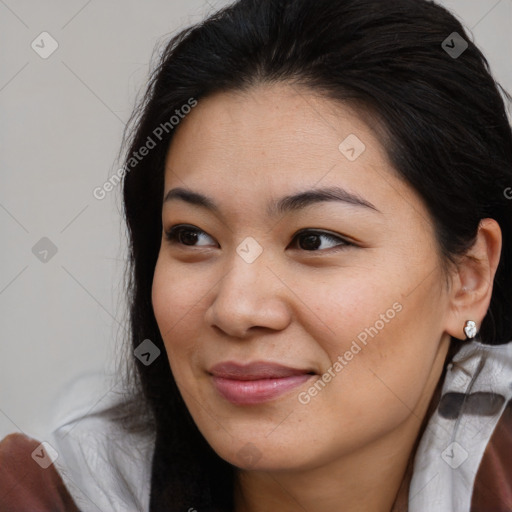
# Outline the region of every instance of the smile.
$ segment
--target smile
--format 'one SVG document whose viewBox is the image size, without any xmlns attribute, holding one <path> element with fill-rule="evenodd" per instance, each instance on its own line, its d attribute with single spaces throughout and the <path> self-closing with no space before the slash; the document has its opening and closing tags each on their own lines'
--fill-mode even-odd
<svg viewBox="0 0 512 512">
<path fill-rule="evenodd" d="M 263 403 L 274 399 L 301 385 L 314 376 L 314 371 L 306 369 L 300 369 L 264 362 L 258 362 L 247 365 L 242 365 L 230 362 L 226 362 L 215 366 L 210 371 L 214 387 L 223 398 L 236 405 L 251 405 Z"/>
</svg>

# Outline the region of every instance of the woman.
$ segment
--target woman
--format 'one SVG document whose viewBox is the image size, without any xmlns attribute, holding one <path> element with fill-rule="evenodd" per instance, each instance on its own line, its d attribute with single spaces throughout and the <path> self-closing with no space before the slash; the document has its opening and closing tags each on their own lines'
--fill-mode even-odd
<svg viewBox="0 0 512 512">
<path fill-rule="evenodd" d="M 126 374 L 133 387 L 130 397 L 96 415 L 79 414 L 53 433 L 50 443 L 59 455 L 47 473 L 60 482 L 49 486 L 63 500 L 71 498 L 80 510 L 355 511 L 502 511 L 512 508 L 512 468 L 506 453 L 512 448 L 512 201 L 512 134 L 502 97 L 485 60 L 456 19 L 443 8 L 425 0 L 241 0 L 175 37 L 164 51 L 141 105 L 133 117 L 124 166 L 124 202 L 131 249 L 129 292 L 133 354 Z M 11 453 L 38 449 L 34 442 L 14 436 Z"/>
</svg>

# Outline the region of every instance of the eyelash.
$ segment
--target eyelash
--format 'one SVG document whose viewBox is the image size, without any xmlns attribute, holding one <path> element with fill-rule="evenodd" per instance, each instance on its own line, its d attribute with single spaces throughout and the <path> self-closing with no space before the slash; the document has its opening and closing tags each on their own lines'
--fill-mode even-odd
<svg viewBox="0 0 512 512">
<path fill-rule="evenodd" d="M 322 252 L 327 251 L 336 252 L 345 249 L 346 247 L 355 246 L 355 244 L 340 236 L 319 230 L 311 229 L 303 229 L 296 233 L 291 241 L 297 240 L 302 235 L 315 235 L 326 238 L 330 241 L 339 242 L 338 247 L 334 247 L 326 249 L 319 249 L 311 250 L 301 249 L 306 252 Z M 185 247 L 199 247 L 197 246 L 184 244 L 179 241 L 179 235 L 184 232 L 193 232 L 199 234 L 204 234 L 208 236 L 207 233 L 200 229 L 192 226 L 182 225 L 175 225 L 165 232 L 165 237 L 168 242 L 181 245 Z"/>
</svg>

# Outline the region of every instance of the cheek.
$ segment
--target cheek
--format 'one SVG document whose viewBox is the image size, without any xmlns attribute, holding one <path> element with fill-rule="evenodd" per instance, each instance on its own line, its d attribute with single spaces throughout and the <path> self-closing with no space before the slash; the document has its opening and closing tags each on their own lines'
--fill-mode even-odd
<svg viewBox="0 0 512 512">
<path fill-rule="evenodd" d="M 196 339 L 193 335 L 194 327 L 198 325 L 198 313 L 201 307 L 201 298 L 205 294 L 200 285 L 200 280 L 197 276 L 190 278 L 190 273 L 181 272 L 174 266 L 167 264 L 160 257 L 156 264 L 152 287 L 152 303 L 155 316 L 166 349 L 169 355 L 192 349 L 192 342 L 187 341 Z"/>
<path fill-rule="evenodd" d="M 310 305 L 317 318 L 315 324 L 319 329 L 312 335 L 321 344 L 332 360 L 350 349 L 352 341 L 358 341 L 361 346 L 370 346 L 370 340 L 382 338 L 392 325 L 397 323 L 400 319 L 402 307 L 400 302 L 401 294 L 398 287 L 394 291 L 386 286 L 379 285 L 375 276 L 368 272 L 365 276 L 353 275 L 341 273 L 339 277 L 331 279 L 320 287 L 316 288 L 314 293 L 307 293 L 306 288 L 302 288 L 301 296 L 305 298 L 304 302 Z"/>
<path fill-rule="evenodd" d="M 330 370 L 338 376 L 326 387 L 331 389 L 330 400 L 343 401 L 354 411 L 382 405 L 391 415 L 406 411 L 415 407 L 432 371 L 443 332 L 443 311 L 446 305 L 438 286 L 428 280 L 411 292 L 411 282 L 419 276 L 420 272 L 402 272 L 379 274 L 368 269 L 365 275 L 359 275 L 330 281 L 310 295 L 318 320 L 310 333 L 329 357 L 323 372 Z M 346 393 L 350 387 L 350 397 Z"/>
<path fill-rule="evenodd" d="M 178 284 L 173 279 L 173 275 L 166 271 L 165 267 L 161 262 L 161 258 L 159 258 L 156 265 L 152 285 L 152 303 L 154 314 L 162 336 L 165 340 L 165 333 L 172 327 L 176 309 L 176 291 L 179 290 Z"/>
</svg>

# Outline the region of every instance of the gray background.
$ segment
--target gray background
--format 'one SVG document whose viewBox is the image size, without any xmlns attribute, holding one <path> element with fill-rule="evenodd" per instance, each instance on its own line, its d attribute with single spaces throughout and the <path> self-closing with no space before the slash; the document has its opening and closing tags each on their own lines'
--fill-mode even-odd
<svg viewBox="0 0 512 512">
<path fill-rule="evenodd" d="M 17 430 L 39 438 L 57 421 L 55 413 L 63 408 L 63 399 L 74 388 L 74 396 L 95 396 L 94 408 L 107 396 L 111 383 L 105 376 L 113 375 L 126 320 L 122 283 L 125 254 L 125 232 L 121 217 L 120 186 L 100 201 L 91 193 L 119 168 L 116 161 L 124 125 L 147 78 L 152 53 L 174 32 L 198 21 L 213 10 L 231 2 L 208 0 L 88 0 L 0 0 L 0 149 L 0 227 L 2 238 L 0 269 L 0 438 Z M 488 59 L 496 78 L 512 93 L 512 0 L 448 0 L 439 2 L 451 9 L 467 28 Z M 40 52 L 50 50 L 52 42 L 40 33 L 47 31 L 58 44 L 58 49 L 45 60 L 30 46 L 34 40 Z M 48 238 L 58 251 L 53 254 L 42 237 Z"/>
</svg>

